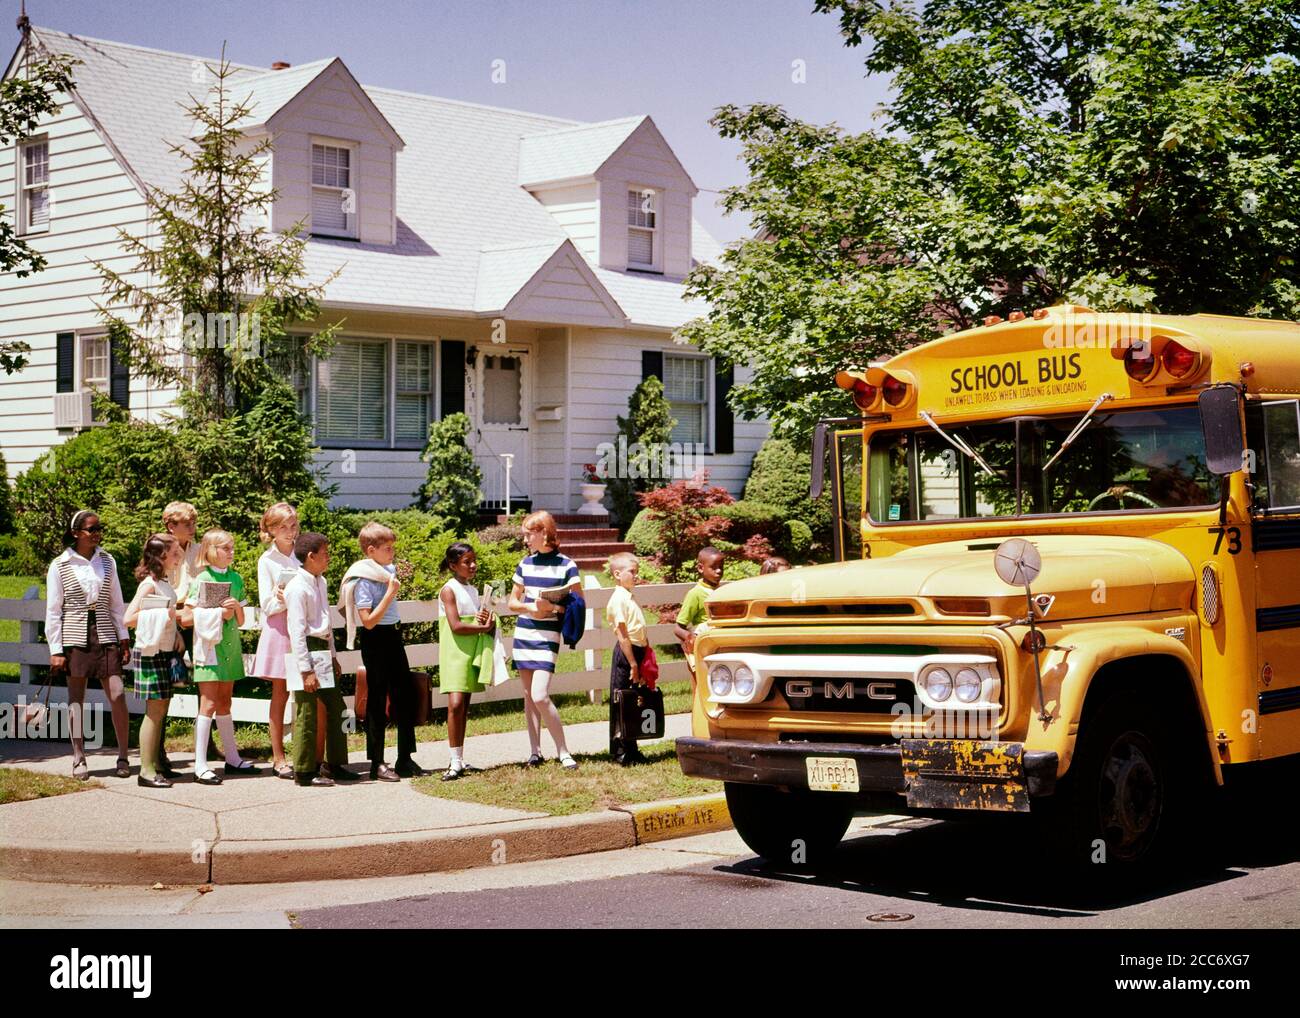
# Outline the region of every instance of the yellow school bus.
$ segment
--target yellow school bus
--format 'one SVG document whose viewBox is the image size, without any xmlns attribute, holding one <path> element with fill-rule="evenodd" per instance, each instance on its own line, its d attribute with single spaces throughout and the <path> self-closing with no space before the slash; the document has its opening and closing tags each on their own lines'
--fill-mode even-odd
<svg viewBox="0 0 1300 1018">
<path fill-rule="evenodd" d="M 840 841 L 854 813 L 877 810 L 944 817 L 967 811 L 1037 814 L 1065 861 L 1106 865 L 1107 875 L 1138 873 L 1165 855 L 1231 770 L 1300 751 L 1300 324 L 1204 314 L 1180 317 L 1109 313 L 1068 305 L 1012 315 L 837 375 L 860 415 L 817 426 L 813 472 L 828 460 L 839 561 L 726 584 L 711 595 L 696 647 L 698 677 L 692 736 L 678 741 L 684 772 L 723 780 L 735 827 L 753 851 L 784 863 L 812 863 Z"/>
</svg>

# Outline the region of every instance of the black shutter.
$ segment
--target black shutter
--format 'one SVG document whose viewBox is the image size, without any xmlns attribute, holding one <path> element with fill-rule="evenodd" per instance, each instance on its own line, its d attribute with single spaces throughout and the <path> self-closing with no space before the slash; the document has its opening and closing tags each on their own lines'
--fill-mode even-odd
<svg viewBox="0 0 1300 1018">
<path fill-rule="evenodd" d="M 714 422 L 714 444 L 713 453 L 718 454 L 734 454 L 734 416 L 728 401 L 728 396 L 733 384 L 733 368 L 729 366 L 723 370 L 717 371 L 715 387 Z"/>
<path fill-rule="evenodd" d="M 642 350 L 642 381 L 651 376 L 658 377 L 662 382 L 664 373 L 663 368 L 663 353 L 659 350 Z"/>
<path fill-rule="evenodd" d="M 130 377 L 128 364 L 122 355 L 119 342 L 115 339 L 110 339 L 110 362 L 109 395 L 112 401 L 123 408 L 129 408 L 129 391 Z"/>
<path fill-rule="evenodd" d="M 465 401 L 466 345 L 463 341 L 443 340 L 440 344 L 440 401 L 442 418 L 465 411 Z"/>
<path fill-rule="evenodd" d="M 56 393 L 74 392 L 75 378 L 75 333 L 69 332 L 56 334 Z"/>
</svg>

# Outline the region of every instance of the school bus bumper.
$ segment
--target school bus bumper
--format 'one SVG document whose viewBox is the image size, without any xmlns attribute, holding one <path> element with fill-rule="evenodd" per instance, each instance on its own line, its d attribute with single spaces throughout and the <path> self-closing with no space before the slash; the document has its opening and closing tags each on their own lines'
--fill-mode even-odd
<svg viewBox="0 0 1300 1018">
<path fill-rule="evenodd" d="M 907 807 L 914 809 L 968 809 L 1028 813 L 1031 799 L 1054 794 L 1059 760 L 1055 751 L 1025 751 L 1022 743 L 967 740 L 905 739 L 896 744 L 875 746 L 834 742 L 759 742 L 685 737 L 677 739 L 677 755 L 684 774 L 730 782 L 779 786 L 794 790 L 809 790 L 809 758 L 851 760 L 855 766 L 859 798 L 879 800 L 881 794 L 905 795 Z"/>
</svg>

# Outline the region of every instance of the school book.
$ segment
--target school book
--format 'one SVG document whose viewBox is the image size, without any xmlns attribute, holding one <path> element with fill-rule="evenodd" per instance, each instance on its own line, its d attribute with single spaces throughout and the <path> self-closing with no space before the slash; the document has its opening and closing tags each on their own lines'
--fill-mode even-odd
<svg viewBox="0 0 1300 1018">
<path fill-rule="evenodd" d="M 143 596 L 140 601 L 139 606 L 139 610 L 162 609 L 166 609 L 172 606 L 169 598 L 161 595 L 152 594 Z"/>
<path fill-rule="evenodd" d="M 568 585 L 544 589 L 538 592 L 537 597 L 540 599 L 544 599 L 556 604 L 561 603 L 566 595 L 571 591 Z"/>
<path fill-rule="evenodd" d="M 209 580 L 201 580 L 199 584 L 197 608 L 219 608 L 231 595 L 232 583 Z"/>
</svg>

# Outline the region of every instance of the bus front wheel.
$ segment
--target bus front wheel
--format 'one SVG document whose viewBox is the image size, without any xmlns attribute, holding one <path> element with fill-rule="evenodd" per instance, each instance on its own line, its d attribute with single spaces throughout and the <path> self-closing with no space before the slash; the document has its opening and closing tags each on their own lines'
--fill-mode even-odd
<svg viewBox="0 0 1300 1018">
<path fill-rule="evenodd" d="M 752 851 L 777 865 L 807 868 L 821 863 L 830 855 L 845 833 L 853 816 L 852 808 L 833 793 L 816 793 L 805 791 L 784 791 L 776 787 L 729 782 L 724 785 L 728 809 L 736 831 Z"/>
</svg>

